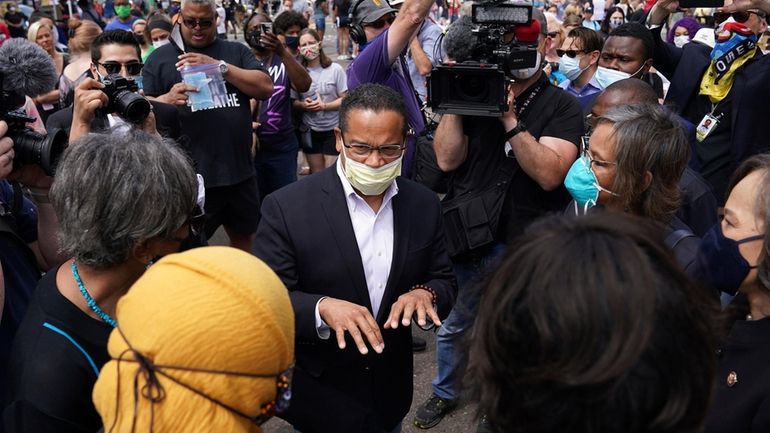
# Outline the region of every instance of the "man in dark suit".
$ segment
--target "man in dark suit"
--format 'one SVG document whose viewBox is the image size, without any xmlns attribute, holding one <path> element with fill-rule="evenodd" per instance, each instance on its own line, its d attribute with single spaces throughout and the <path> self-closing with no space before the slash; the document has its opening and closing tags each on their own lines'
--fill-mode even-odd
<svg viewBox="0 0 770 433">
<path fill-rule="evenodd" d="M 345 98 L 340 109 L 340 128 L 335 130 L 340 158 L 337 165 L 279 190 L 265 198 L 254 250 L 278 275 L 289 289 L 296 319 L 296 364 L 290 409 L 282 416 L 304 433 L 375 433 L 398 432 L 411 404 L 413 368 L 410 325 L 414 316 L 421 327 L 431 324 L 438 326 L 451 309 L 456 289 L 450 260 L 446 252 L 438 197 L 426 188 L 399 176 L 408 128 L 403 100 L 397 92 L 378 84 L 363 84 Z"/>
<path fill-rule="evenodd" d="M 751 155 L 768 150 L 764 125 L 766 124 L 764 105 L 770 96 L 770 82 L 767 72 L 770 68 L 770 56 L 763 55 L 756 45 L 756 37 L 767 29 L 766 15 L 770 12 L 770 2 L 763 0 L 725 0 L 725 12 L 715 13 L 715 19 L 719 25 L 715 49 L 696 43 L 689 43 L 679 48 L 660 39 L 660 26 L 678 6 L 677 0 L 660 0 L 650 11 L 646 22 L 655 39 L 654 67 L 672 82 L 666 100 L 681 116 L 695 125 L 699 141 L 694 148 L 701 174 L 711 186 L 720 205 L 724 205 L 726 186 L 736 166 Z"/>
<path fill-rule="evenodd" d="M 124 123 L 118 113 L 106 113 L 102 108 L 107 106 L 109 99 L 103 91 L 104 85 L 100 82 L 102 78 L 112 74 L 118 74 L 124 77 L 139 77 L 142 69 L 141 56 L 141 48 L 132 33 L 119 30 L 102 32 L 92 43 L 92 62 L 89 73 L 91 77 L 84 80 L 77 86 L 74 104 L 51 115 L 45 123 L 48 130 L 55 128 L 64 130 L 72 141 L 85 133 L 103 131 Z M 181 131 L 178 109 L 172 105 L 159 102 L 152 102 L 152 113 L 145 123 L 137 126 L 152 133 L 156 130 L 162 136 L 180 141 Z M 99 78 L 98 82 L 92 78 Z"/>
</svg>

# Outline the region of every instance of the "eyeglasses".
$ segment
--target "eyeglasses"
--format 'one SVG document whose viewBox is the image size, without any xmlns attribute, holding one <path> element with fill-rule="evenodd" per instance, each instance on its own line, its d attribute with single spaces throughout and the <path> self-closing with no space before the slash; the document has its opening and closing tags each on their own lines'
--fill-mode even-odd
<svg viewBox="0 0 770 433">
<path fill-rule="evenodd" d="M 138 75 L 142 73 L 143 63 L 135 61 L 126 63 L 114 62 L 111 61 L 102 63 L 98 62 L 96 64 L 103 67 L 106 71 L 108 75 L 119 74 L 124 66 L 128 75 Z"/>
<path fill-rule="evenodd" d="M 733 17 L 735 21 L 741 23 L 745 23 L 749 19 L 751 14 L 754 14 L 763 19 L 766 19 L 766 14 L 762 12 L 754 11 L 739 11 L 730 13 L 728 12 L 718 12 L 714 13 L 715 23 L 720 24 L 725 21 L 731 17 Z"/>
<path fill-rule="evenodd" d="M 599 167 L 602 168 L 607 168 L 613 166 L 617 166 L 617 162 L 613 162 L 604 160 L 596 159 L 591 155 L 590 151 L 587 151 L 585 155 L 586 155 L 589 160 L 590 165 L 588 166 L 592 169 L 594 168 L 594 164 Z"/>
<path fill-rule="evenodd" d="M 377 147 L 374 147 L 367 144 L 355 144 L 349 145 L 345 143 L 343 137 L 343 146 L 351 150 L 351 153 L 356 156 L 365 158 L 370 156 L 373 151 L 377 151 L 385 158 L 391 159 L 399 157 L 407 146 L 403 145 L 385 145 Z"/>
<path fill-rule="evenodd" d="M 206 29 L 211 27 L 214 22 L 213 18 L 207 19 L 197 19 L 185 17 L 183 15 L 182 20 L 183 24 L 189 29 L 193 29 L 198 26 L 202 29 Z"/>
<path fill-rule="evenodd" d="M 391 24 L 393 23 L 395 19 L 395 15 L 393 14 L 389 14 L 385 16 L 385 17 L 371 23 L 364 23 L 363 26 L 366 27 L 370 27 L 376 29 L 380 29 L 384 27 L 387 22 L 387 24 Z"/>
<path fill-rule="evenodd" d="M 566 55 L 570 58 L 574 58 L 579 54 L 585 53 L 585 51 L 583 50 L 565 50 L 557 49 L 556 52 L 559 57 Z"/>
<path fill-rule="evenodd" d="M 193 208 L 189 217 L 185 221 L 180 228 L 183 227 L 188 226 L 191 234 L 195 236 L 199 235 L 203 231 L 205 220 L 205 212 L 196 204 Z M 167 238 L 169 240 L 179 242 L 184 242 L 186 239 L 172 236 Z"/>
</svg>

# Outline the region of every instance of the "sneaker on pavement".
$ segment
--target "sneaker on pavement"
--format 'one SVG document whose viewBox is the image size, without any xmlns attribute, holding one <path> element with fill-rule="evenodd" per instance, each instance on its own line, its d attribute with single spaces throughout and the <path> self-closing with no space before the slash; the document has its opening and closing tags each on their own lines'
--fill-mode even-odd
<svg viewBox="0 0 770 433">
<path fill-rule="evenodd" d="M 414 419 L 414 425 L 419 428 L 424 429 L 428 429 L 434 427 L 442 420 L 444 416 L 451 412 L 456 407 L 457 402 L 453 400 L 444 399 L 433 394 L 427 401 L 417 408 Z"/>
</svg>

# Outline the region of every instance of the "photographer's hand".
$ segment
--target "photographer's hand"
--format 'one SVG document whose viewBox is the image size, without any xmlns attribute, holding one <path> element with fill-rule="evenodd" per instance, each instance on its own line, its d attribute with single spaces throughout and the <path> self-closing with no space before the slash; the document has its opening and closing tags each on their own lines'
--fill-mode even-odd
<svg viewBox="0 0 770 433">
<path fill-rule="evenodd" d="M 766 13 L 770 13 L 770 1 L 766 0 L 734 0 L 731 4 L 719 9 L 720 11 L 727 12 L 745 11 L 749 9 L 759 9 Z"/>
<path fill-rule="evenodd" d="M 69 141 L 73 142 L 79 138 L 89 133 L 91 128 L 91 123 L 94 119 L 98 109 L 105 107 L 109 104 L 109 98 L 102 90 L 105 86 L 101 83 L 91 78 L 87 78 L 79 84 L 75 90 L 73 109 L 73 114 Z"/>
<path fill-rule="evenodd" d="M 5 136 L 8 130 L 8 124 L 4 121 L 0 121 L 0 144 L 0 179 L 6 179 L 13 169 L 13 162 L 14 156 L 13 143 L 11 139 Z"/>
<path fill-rule="evenodd" d="M 652 8 L 649 13 L 648 22 L 651 25 L 661 25 L 666 19 L 669 15 L 677 10 L 679 6 L 679 0 L 659 0 Z"/>
<path fill-rule="evenodd" d="M 506 131 L 509 131 L 517 126 L 518 122 L 518 119 L 515 106 L 515 91 L 513 85 L 509 84 L 508 87 L 507 101 L 508 103 L 508 110 L 501 115 L 500 119 Z"/>
</svg>

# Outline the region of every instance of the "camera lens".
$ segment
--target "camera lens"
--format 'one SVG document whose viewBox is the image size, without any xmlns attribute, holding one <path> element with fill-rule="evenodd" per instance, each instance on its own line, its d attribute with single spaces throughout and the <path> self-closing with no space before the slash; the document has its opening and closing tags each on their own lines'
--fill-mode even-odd
<svg viewBox="0 0 770 433">
<path fill-rule="evenodd" d="M 35 132 L 30 129 L 25 129 L 20 131 L 15 131 L 9 134 L 14 143 L 15 161 L 18 166 L 31 165 L 38 165 L 49 175 L 53 175 L 58 161 L 66 146 L 68 138 L 64 130 L 53 129 L 46 135 L 40 134 Z"/>
<path fill-rule="evenodd" d="M 120 91 L 115 96 L 114 101 L 116 110 L 124 119 L 132 123 L 137 124 L 142 123 L 148 116 L 151 110 L 151 106 L 149 101 L 140 95 L 129 91 Z"/>
<path fill-rule="evenodd" d="M 478 74 L 469 74 L 458 77 L 457 84 L 457 96 L 464 101 L 473 102 L 485 102 L 489 97 L 489 92 L 490 88 L 489 83 L 489 76 Z"/>
</svg>

